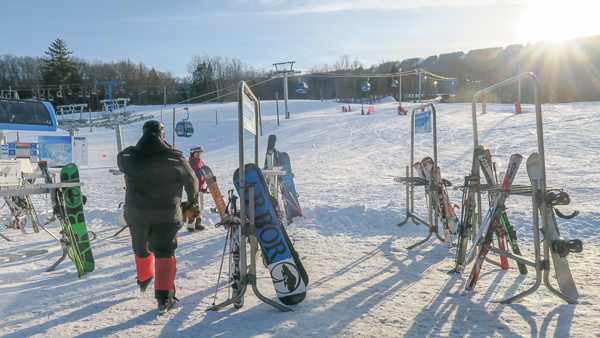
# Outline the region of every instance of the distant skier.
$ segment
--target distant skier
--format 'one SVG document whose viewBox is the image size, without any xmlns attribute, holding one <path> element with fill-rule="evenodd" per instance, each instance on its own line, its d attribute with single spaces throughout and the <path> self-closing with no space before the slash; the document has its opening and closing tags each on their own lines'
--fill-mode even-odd
<svg viewBox="0 0 600 338">
<path fill-rule="evenodd" d="M 117 160 L 119 169 L 125 174 L 126 190 L 124 217 L 130 229 L 139 287 L 142 292 L 146 291 L 155 273 L 153 264 L 156 270 L 155 293 L 160 315 L 166 312 L 176 303 L 174 282 L 176 271 L 175 249 L 177 248 L 177 234 L 182 225 L 182 214 L 192 222 L 197 214 L 198 181 L 192 169 L 181 152 L 173 149 L 164 139 L 164 126 L 158 121 L 152 120 L 143 124 L 143 134 L 136 145 L 127 148 L 118 154 Z M 183 187 L 188 197 L 187 205 L 183 211 L 181 205 Z M 196 215 L 191 213 L 196 208 Z"/>
<path fill-rule="evenodd" d="M 204 206 L 204 195 L 207 191 L 207 185 L 204 177 L 204 173 L 201 168 L 205 165 L 202 160 L 201 157 L 203 150 L 203 146 L 196 146 L 192 148 L 191 147 L 190 152 L 189 163 L 199 181 L 199 190 L 198 201 L 199 217 L 196 219 L 195 224 L 191 223 L 188 224 L 187 229 L 190 232 L 201 231 L 206 229 L 202 224 L 202 217 Z"/>
</svg>

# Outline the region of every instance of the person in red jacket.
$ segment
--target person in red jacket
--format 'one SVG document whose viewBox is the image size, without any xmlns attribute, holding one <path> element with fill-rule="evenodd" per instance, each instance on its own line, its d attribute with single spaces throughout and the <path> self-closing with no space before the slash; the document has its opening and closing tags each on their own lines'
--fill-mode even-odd
<svg viewBox="0 0 600 338">
<path fill-rule="evenodd" d="M 190 232 L 205 230 L 205 228 L 202 224 L 202 217 L 204 206 L 204 195 L 207 191 L 207 185 L 205 181 L 204 174 L 201 168 L 204 164 L 201 157 L 203 150 L 203 146 L 195 146 L 190 149 L 189 163 L 197 178 L 199 183 L 198 206 L 200 214 L 194 223 L 187 224 L 187 230 Z"/>
</svg>

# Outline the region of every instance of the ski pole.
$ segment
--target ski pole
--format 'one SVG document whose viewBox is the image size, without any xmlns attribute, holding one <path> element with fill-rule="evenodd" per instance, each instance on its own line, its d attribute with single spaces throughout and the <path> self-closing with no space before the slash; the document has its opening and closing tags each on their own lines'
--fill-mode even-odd
<svg viewBox="0 0 600 338">
<path fill-rule="evenodd" d="M 229 238 L 231 230 L 231 228 L 230 226 L 227 230 L 226 239 L 223 252 L 222 257 L 220 268 L 217 281 L 215 293 L 212 306 L 213 305 L 214 307 L 216 304 L 216 300 L 221 276 L 224 259 L 225 252 L 227 248 L 227 245 Z"/>
<path fill-rule="evenodd" d="M 125 225 L 125 226 L 121 228 L 118 232 L 113 235 L 113 236 L 117 236 L 118 235 L 127 228 L 128 228 L 128 225 Z"/>
</svg>

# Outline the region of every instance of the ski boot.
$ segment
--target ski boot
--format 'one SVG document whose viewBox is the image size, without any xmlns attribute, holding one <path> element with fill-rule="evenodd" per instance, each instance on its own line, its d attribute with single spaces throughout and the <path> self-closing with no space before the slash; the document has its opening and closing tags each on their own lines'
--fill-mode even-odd
<svg viewBox="0 0 600 338">
<path fill-rule="evenodd" d="M 137 280 L 137 284 L 138 284 L 142 293 L 145 293 L 148 288 L 150 284 L 153 279 L 153 276 L 151 276 L 151 277 L 144 281 Z"/>
</svg>

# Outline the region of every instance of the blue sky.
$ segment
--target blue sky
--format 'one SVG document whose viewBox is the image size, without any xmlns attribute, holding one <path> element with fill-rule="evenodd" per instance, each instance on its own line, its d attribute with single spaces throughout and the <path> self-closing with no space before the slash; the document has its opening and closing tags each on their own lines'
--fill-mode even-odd
<svg viewBox="0 0 600 338">
<path fill-rule="evenodd" d="M 311 67 L 332 63 L 345 54 L 369 67 L 380 62 L 435 55 L 446 53 L 545 40 L 557 40 L 583 36 L 600 35 L 600 25 L 595 17 L 600 13 L 600 2 L 581 0 L 452 0 L 369 0 L 365 1 L 345 0 L 226 0 L 204 1 L 151 0 L 141 1 L 114 0 L 90 1 L 81 0 L 31 1 L 3 0 L 0 15 L 1 40 L 0 53 L 21 56 L 43 56 L 53 39 L 60 38 L 66 41 L 73 55 L 87 60 L 116 61 L 128 58 L 180 77 L 188 76 L 187 65 L 195 54 L 236 58 L 258 70 L 277 62 L 296 61 L 295 69 L 303 71 Z"/>
</svg>

